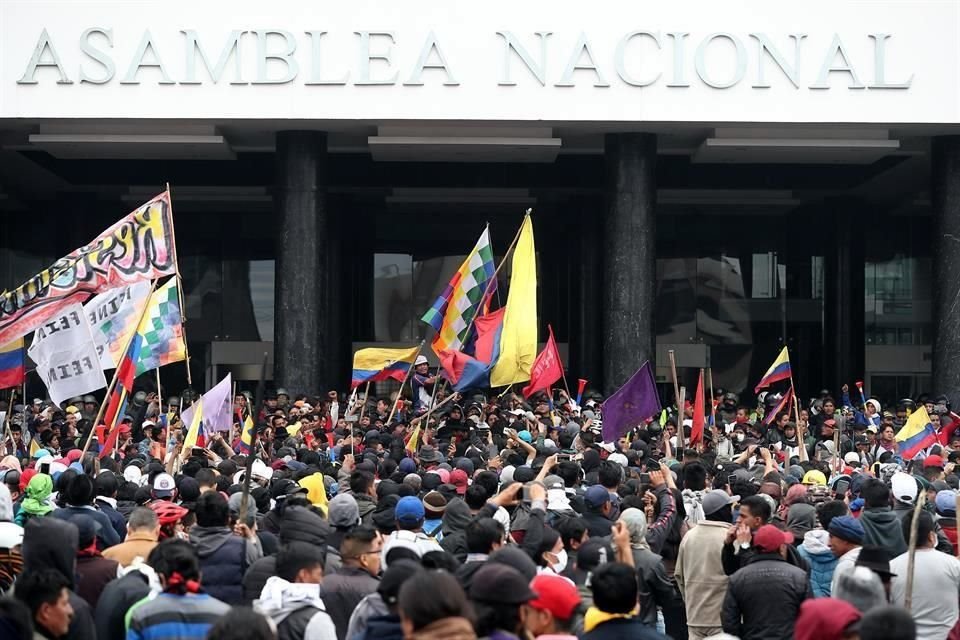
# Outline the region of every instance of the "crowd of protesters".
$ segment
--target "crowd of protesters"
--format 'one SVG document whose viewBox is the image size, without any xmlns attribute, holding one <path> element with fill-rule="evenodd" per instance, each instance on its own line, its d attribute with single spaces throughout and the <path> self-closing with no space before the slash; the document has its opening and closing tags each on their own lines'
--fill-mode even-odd
<svg viewBox="0 0 960 640">
<path fill-rule="evenodd" d="M 184 449 L 179 409 L 191 400 L 138 392 L 119 426 L 118 445 L 101 459 L 97 439 L 82 453 L 99 406 L 92 396 L 74 399 L 62 410 L 40 400 L 10 408 L 0 472 L 0 637 L 145 640 L 198 638 L 343 640 L 704 638 L 861 640 L 960 638 L 956 515 L 960 425 L 946 398 L 923 398 L 939 440 L 908 462 L 900 458 L 895 436 L 917 404 L 905 399 L 886 412 L 874 398 L 854 405 L 845 387 L 836 400 L 826 391 L 797 409 L 770 416 L 781 400 L 772 393 L 747 406 L 734 394 L 719 389 L 706 410 L 711 417 L 702 440 L 690 445 L 693 406 L 668 409 L 610 443 L 602 440 L 602 397 L 588 392 L 581 407 L 563 392 L 523 399 L 517 395 L 448 397 L 419 363 L 413 398 L 292 394 L 277 388 L 257 407 L 245 393 L 235 397 L 236 428 Z M 239 433 L 248 415 L 258 427 L 252 454 Z"/>
</svg>

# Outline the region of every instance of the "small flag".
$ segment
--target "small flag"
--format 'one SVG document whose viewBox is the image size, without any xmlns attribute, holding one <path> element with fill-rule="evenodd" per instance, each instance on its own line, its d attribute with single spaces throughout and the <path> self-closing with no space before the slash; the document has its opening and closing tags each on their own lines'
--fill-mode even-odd
<svg viewBox="0 0 960 640">
<path fill-rule="evenodd" d="M 242 425 L 241 436 L 239 446 L 239 454 L 248 455 L 252 452 L 252 445 L 255 428 L 254 422 L 248 410 Z"/>
<path fill-rule="evenodd" d="M 604 442 L 613 442 L 631 428 L 640 424 L 662 410 L 655 383 L 652 365 L 647 360 L 634 375 L 619 389 L 602 403 L 603 424 L 602 433 Z"/>
<path fill-rule="evenodd" d="M 898 432 L 895 438 L 899 445 L 899 454 L 905 460 L 911 460 L 920 452 L 937 441 L 937 435 L 924 405 L 920 404 L 915 411 L 911 414 L 903 428 Z"/>
<path fill-rule="evenodd" d="M 755 393 L 775 382 L 791 378 L 791 368 L 787 346 L 783 348 L 781 352 L 762 378 L 755 388 Z"/>
<path fill-rule="evenodd" d="M 368 348 L 359 350 L 355 353 L 353 362 L 352 383 L 353 388 L 368 381 L 380 381 L 392 379 L 402 382 L 406 377 L 418 354 L 420 347 L 414 347 L 407 349 Z"/>
<path fill-rule="evenodd" d="M 535 393 L 549 387 L 561 379 L 563 375 L 563 368 L 560 356 L 551 327 L 548 324 L 548 340 L 543 350 L 537 357 L 531 370 L 530 382 L 522 391 L 524 398 L 528 398 Z M 552 393 L 550 399 L 551 411 L 552 409 Z"/>
<path fill-rule="evenodd" d="M 483 231 L 476 244 L 458 270 L 453 276 L 440 295 L 423 316 L 421 320 L 435 329 L 437 334 L 432 342 L 432 348 L 439 357 L 440 351 L 449 350 L 460 351 L 468 341 L 469 333 L 468 328 L 477 314 L 486 312 L 490 295 L 496 289 L 494 257 L 489 238 L 489 226 Z"/>
<path fill-rule="evenodd" d="M 703 441 L 705 418 L 704 381 L 702 368 L 700 372 L 694 400 L 692 424 L 691 430 L 690 443 L 692 445 Z"/>
<path fill-rule="evenodd" d="M 20 337 L 0 347 L 0 388 L 7 388 L 18 387 L 23 383 L 25 374 L 24 359 L 24 338 Z"/>
<path fill-rule="evenodd" d="M 588 382 L 588 379 L 578 379 L 578 390 L 576 400 L 576 405 L 581 406 L 582 395 Z"/>
<path fill-rule="evenodd" d="M 164 365 L 185 360 L 186 354 L 178 288 L 178 278 L 171 278 L 163 285 L 157 288 L 148 300 L 146 310 L 137 329 L 140 339 L 141 345 L 136 365 L 136 376 Z"/>
<path fill-rule="evenodd" d="M 764 417 L 763 421 L 764 425 L 769 426 L 775 421 L 776 417 L 786 409 L 789 411 L 790 402 L 792 399 L 792 388 L 789 388 L 777 405 Z"/>
<path fill-rule="evenodd" d="M 102 447 L 99 455 L 101 459 L 110 454 L 116 442 L 119 430 L 116 428 L 124 412 L 129 399 L 133 392 L 133 387 L 136 374 L 136 364 L 139 360 L 142 342 L 142 337 L 139 332 L 134 333 L 130 341 L 129 347 L 118 365 L 116 376 L 116 382 L 110 396 L 106 399 L 107 405 L 103 418 L 103 424 L 108 428 L 108 434 L 105 442 L 101 443 Z"/>
<path fill-rule="evenodd" d="M 475 325 L 477 335 L 472 356 L 458 350 L 444 350 L 439 353 L 440 363 L 448 379 L 452 384 L 455 391 L 462 391 L 472 388 L 482 388 L 490 386 L 490 372 L 499 357 L 505 307 L 477 318 Z"/>
<path fill-rule="evenodd" d="M 189 420 L 189 427 L 183 443 L 183 451 L 186 451 L 193 447 L 202 446 L 197 444 L 201 433 L 201 427 L 203 420 L 203 397 L 201 397 L 185 411 L 183 415 L 185 420 Z"/>
<path fill-rule="evenodd" d="M 405 447 L 406 451 L 415 454 L 418 450 L 421 427 L 419 423 L 418 423 L 411 435 Z"/>
</svg>

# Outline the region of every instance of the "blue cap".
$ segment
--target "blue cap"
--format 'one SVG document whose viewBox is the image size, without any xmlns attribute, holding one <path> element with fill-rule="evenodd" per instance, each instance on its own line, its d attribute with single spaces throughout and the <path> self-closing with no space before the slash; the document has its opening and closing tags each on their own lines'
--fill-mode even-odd
<svg viewBox="0 0 960 640">
<path fill-rule="evenodd" d="M 527 443 L 531 443 L 533 440 L 532 434 L 528 430 L 524 430 L 517 433 L 518 437 L 522 440 Z"/>
<path fill-rule="evenodd" d="M 395 508 L 395 518 L 398 523 L 405 525 L 416 525 L 424 519 L 425 515 L 425 511 L 420 499 L 414 496 L 405 496 L 399 500 Z"/>
<path fill-rule="evenodd" d="M 954 515 L 956 510 L 956 492 L 952 490 L 941 490 L 936 495 L 935 503 L 937 512 L 942 515 Z"/>
<path fill-rule="evenodd" d="M 852 516 L 844 515 L 832 519 L 829 526 L 829 534 L 836 537 L 851 543 L 862 544 L 865 533 L 863 527 L 857 518 Z"/>
<path fill-rule="evenodd" d="M 406 458 L 401 459 L 398 466 L 398 469 L 406 474 L 412 473 L 416 472 L 416 462 L 412 458 L 408 458 L 404 457 Z"/>
<path fill-rule="evenodd" d="M 593 485 L 584 493 L 584 500 L 587 505 L 596 509 L 602 507 L 603 504 L 610 501 L 610 495 L 607 489 L 600 485 Z"/>
</svg>

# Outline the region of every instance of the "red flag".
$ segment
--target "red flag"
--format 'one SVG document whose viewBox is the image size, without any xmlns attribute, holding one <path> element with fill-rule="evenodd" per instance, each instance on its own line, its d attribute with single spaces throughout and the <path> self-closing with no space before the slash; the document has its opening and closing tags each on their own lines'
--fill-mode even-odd
<svg viewBox="0 0 960 640">
<path fill-rule="evenodd" d="M 700 373 L 694 401 L 694 408 L 690 440 L 691 445 L 702 442 L 703 438 L 705 419 L 705 411 L 703 371 L 701 369 Z"/>
<path fill-rule="evenodd" d="M 563 370 L 561 360 L 553 334 L 552 329 L 548 324 L 549 336 L 544 349 L 537 357 L 531 370 L 531 377 L 530 382 L 522 391 L 524 398 L 528 398 L 535 393 L 548 388 L 563 377 Z"/>
</svg>

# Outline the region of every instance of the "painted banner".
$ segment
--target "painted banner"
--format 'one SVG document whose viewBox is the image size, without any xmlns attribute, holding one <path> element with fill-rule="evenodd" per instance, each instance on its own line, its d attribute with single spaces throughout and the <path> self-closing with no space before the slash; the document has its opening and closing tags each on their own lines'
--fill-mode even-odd
<svg viewBox="0 0 960 640">
<path fill-rule="evenodd" d="M 72 252 L 12 291 L 4 290 L 0 295 L 0 344 L 4 344 L 35 329 L 73 303 L 82 303 L 94 294 L 139 281 L 155 279 L 175 273 L 175 250 L 169 192 L 164 192 L 127 215 L 88 244 Z"/>
<path fill-rule="evenodd" d="M 37 364 L 37 371 L 47 388 L 50 397 L 59 407 L 67 399 L 106 387 L 107 383 L 102 369 L 99 365 L 96 346 L 82 306 L 78 302 L 66 307 L 61 314 L 50 318 L 36 329 L 33 342 L 28 350 L 29 355 Z"/>
<path fill-rule="evenodd" d="M 151 289 L 149 281 L 144 281 L 103 292 L 89 300 L 84 306 L 84 311 L 88 317 L 100 360 L 102 369 L 107 370 L 115 368 L 124 354 L 123 350 L 136 328 Z"/>
</svg>

